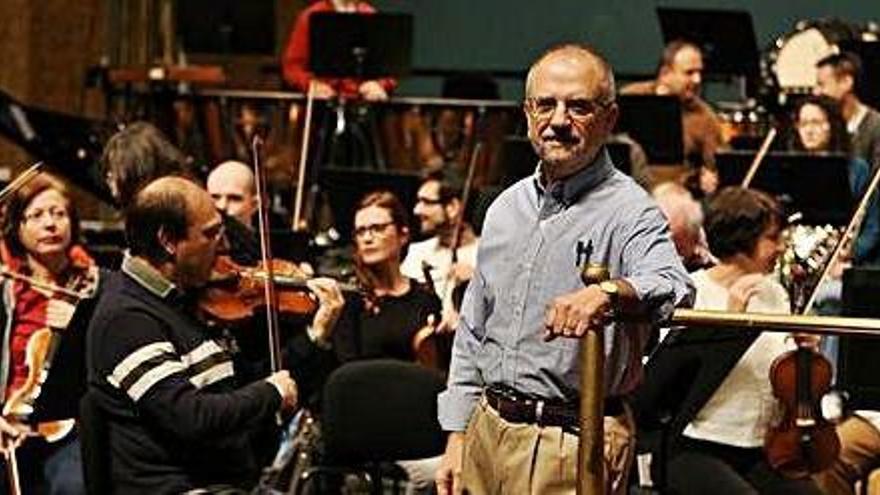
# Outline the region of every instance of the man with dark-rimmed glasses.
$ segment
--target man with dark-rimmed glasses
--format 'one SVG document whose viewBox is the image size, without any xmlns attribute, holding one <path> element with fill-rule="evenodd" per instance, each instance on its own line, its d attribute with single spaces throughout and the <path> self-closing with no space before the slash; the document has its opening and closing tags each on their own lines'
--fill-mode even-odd
<svg viewBox="0 0 880 495">
<path fill-rule="evenodd" d="M 652 323 L 664 322 L 676 305 L 691 301 L 693 288 L 669 238 L 667 223 L 651 199 L 634 181 L 615 169 L 604 146 L 617 118 L 613 75 L 608 63 L 589 46 L 569 44 L 553 48 L 538 59 L 528 74 L 524 107 L 531 141 L 541 161 L 534 174 L 504 191 L 488 210 L 478 251 L 476 271 L 467 290 L 456 334 L 447 390 L 438 399 L 440 425 L 451 432 L 437 482 L 441 495 L 465 489 L 470 493 L 574 493 L 578 447 L 579 339 L 591 331 L 603 331 L 606 339 L 605 468 L 608 494 L 624 493 L 634 442 L 634 427 L 626 397 L 640 381 L 642 348 Z M 600 263 L 610 271 L 611 281 L 583 286 L 579 271 L 585 263 Z M 626 322 L 610 320 L 613 312 Z"/>
<path fill-rule="evenodd" d="M 437 328 L 440 332 L 454 331 L 457 322 L 460 293 L 457 289 L 470 280 L 475 266 L 478 238 L 466 218 L 466 206 L 463 202 L 463 186 L 450 174 L 437 172 L 427 176 L 419 187 L 413 212 L 419 221 L 421 233 L 428 238 L 419 242 L 412 243 L 401 266 L 402 274 L 432 286 L 443 305 L 443 316 Z M 453 256 L 453 245 L 456 249 Z"/>
</svg>

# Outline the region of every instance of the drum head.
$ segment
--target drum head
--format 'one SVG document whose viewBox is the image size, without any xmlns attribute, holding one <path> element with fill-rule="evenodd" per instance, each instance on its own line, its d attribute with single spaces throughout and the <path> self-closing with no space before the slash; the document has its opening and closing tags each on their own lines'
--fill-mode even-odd
<svg viewBox="0 0 880 495">
<path fill-rule="evenodd" d="M 812 27 L 793 34 L 782 42 L 782 46 L 779 50 L 774 69 L 780 89 L 784 91 L 797 91 L 803 88 L 812 88 L 816 83 L 816 63 L 828 56 L 839 52 L 837 45 L 831 43 L 822 31 L 816 27 Z"/>
</svg>

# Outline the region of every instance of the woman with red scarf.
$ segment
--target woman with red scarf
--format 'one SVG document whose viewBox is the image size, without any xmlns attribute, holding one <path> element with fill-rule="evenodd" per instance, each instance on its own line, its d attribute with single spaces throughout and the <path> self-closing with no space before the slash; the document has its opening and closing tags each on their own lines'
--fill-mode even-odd
<svg viewBox="0 0 880 495">
<path fill-rule="evenodd" d="M 85 493 L 79 447 L 73 419 L 34 424 L 32 414 L 74 418 L 85 382 L 81 344 L 90 303 L 79 303 L 92 299 L 97 289 L 98 270 L 93 260 L 77 242 L 79 231 L 77 211 L 63 185 L 45 175 L 39 175 L 13 194 L 6 205 L 2 226 L 3 241 L 0 247 L 0 259 L 5 276 L 0 279 L 0 327 L 4 331 L 0 349 L 0 388 L 3 405 L 0 421 L 1 449 L 7 456 L 11 452 L 16 455 L 22 493 Z M 32 369 L 36 359 L 41 359 L 49 353 L 34 350 L 46 345 L 50 339 L 60 342 L 52 368 Z M 39 395 L 36 404 L 46 404 L 52 411 L 35 410 L 29 399 Z M 59 373 L 44 385 L 40 375 L 42 370 Z M 57 439 L 47 440 L 46 426 L 54 426 Z M 10 486 L 7 478 L 4 488 Z"/>
</svg>

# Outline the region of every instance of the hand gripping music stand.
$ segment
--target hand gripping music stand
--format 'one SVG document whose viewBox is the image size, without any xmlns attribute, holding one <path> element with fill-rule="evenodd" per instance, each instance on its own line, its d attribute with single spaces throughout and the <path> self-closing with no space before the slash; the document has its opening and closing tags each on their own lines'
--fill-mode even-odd
<svg viewBox="0 0 880 495">
<path fill-rule="evenodd" d="M 363 80 L 405 75 L 410 71 L 413 33 L 413 17 L 408 14 L 396 14 L 380 13 L 365 15 L 321 12 L 313 14 L 310 20 L 310 45 L 309 68 L 317 77 L 349 78 Z"/>
<path fill-rule="evenodd" d="M 741 88 L 742 98 L 756 95 L 760 76 L 759 63 L 759 53 L 751 15 L 745 11 L 674 8 L 657 7 L 657 12 L 665 45 L 676 40 L 683 40 L 699 46 L 702 50 L 706 74 L 714 76 L 733 77 L 738 78 L 745 83 Z"/>
</svg>

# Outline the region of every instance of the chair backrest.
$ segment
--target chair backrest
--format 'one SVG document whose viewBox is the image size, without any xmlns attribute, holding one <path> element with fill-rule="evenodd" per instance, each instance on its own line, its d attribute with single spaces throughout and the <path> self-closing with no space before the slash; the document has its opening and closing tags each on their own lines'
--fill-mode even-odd
<svg viewBox="0 0 880 495">
<path fill-rule="evenodd" d="M 437 419 L 437 396 L 445 386 L 443 378 L 439 373 L 413 363 L 393 360 L 368 360 L 345 364 L 333 372 L 327 380 L 323 396 L 322 424 L 326 463 L 345 464 L 425 458 L 442 454 L 446 439 Z"/>
<path fill-rule="evenodd" d="M 83 464 L 85 485 L 88 493 L 94 495 L 101 495 L 111 493 L 109 440 L 107 434 L 106 423 L 95 392 L 90 390 L 81 398 L 79 406 L 80 413 L 79 434 Z"/>
</svg>

